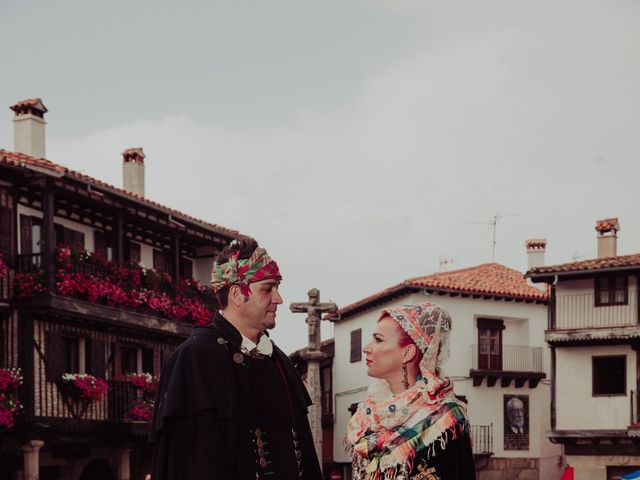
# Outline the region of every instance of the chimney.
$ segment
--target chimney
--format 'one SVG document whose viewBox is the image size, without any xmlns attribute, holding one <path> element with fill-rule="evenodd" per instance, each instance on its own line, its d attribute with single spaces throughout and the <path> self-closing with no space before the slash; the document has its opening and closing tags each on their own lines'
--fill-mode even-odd
<svg viewBox="0 0 640 480">
<path fill-rule="evenodd" d="M 123 158 L 123 188 L 128 191 L 142 197 L 145 196 L 144 153 L 142 147 L 130 148 L 122 152 Z"/>
<path fill-rule="evenodd" d="M 598 233 L 598 258 L 601 258 L 617 256 L 617 233 L 620 228 L 618 218 L 610 218 L 597 221 L 595 228 Z"/>
<path fill-rule="evenodd" d="M 14 121 L 14 151 L 38 158 L 45 158 L 45 125 L 44 114 L 48 111 L 40 98 L 21 101 L 9 108 L 15 112 Z"/>
<path fill-rule="evenodd" d="M 545 262 L 545 255 L 547 240 L 545 239 L 529 239 L 525 241 L 526 253 L 527 251 L 528 270 L 534 268 L 544 266 Z"/>
</svg>

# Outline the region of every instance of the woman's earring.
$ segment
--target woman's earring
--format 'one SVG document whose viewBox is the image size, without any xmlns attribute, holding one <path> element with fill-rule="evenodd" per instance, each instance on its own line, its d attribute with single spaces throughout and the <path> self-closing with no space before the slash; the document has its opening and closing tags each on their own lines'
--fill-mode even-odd
<svg viewBox="0 0 640 480">
<path fill-rule="evenodd" d="M 409 388 L 409 384 L 408 377 L 407 367 L 406 363 L 403 363 L 402 366 L 402 380 L 404 388 L 407 389 Z"/>
</svg>

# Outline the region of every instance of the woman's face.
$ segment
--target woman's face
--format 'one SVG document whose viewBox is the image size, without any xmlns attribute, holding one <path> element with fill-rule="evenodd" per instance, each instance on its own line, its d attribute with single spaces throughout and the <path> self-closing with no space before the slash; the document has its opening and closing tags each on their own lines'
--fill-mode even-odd
<svg viewBox="0 0 640 480">
<path fill-rule="evenodd" d="M 400 328 L 394 320 L 387 315 L 378 322 L 371 341 L 364 347 L 363 351 L 366 356 L 367 374 L 372 377 L 388 380 L 402 375 L 402 366 L 404 358 L 404 352 L 407 347 L 400 347 Z"/>
</svg>

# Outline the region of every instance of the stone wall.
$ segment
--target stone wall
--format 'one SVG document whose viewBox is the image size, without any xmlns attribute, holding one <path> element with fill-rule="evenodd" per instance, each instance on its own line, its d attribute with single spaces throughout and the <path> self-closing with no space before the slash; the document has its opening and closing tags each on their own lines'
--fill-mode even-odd
<svg viewBox="0 0 640 480">
<path fill-rule="evenodd" d="M 477 471 L 477 480 L 551 480 L 549 479 L 540 479 L 540 474 L 539 459 L 521 458 L 500 458 L 492 457 L 488 459 L 486 467 Z"/>
</svg>

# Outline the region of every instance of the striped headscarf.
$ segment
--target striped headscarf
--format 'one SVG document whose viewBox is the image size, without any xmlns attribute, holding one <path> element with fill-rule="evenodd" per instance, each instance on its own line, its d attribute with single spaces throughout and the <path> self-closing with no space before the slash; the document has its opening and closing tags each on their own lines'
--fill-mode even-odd
<svg viewBox="0 0 640 480">
<path fill-rule="evenodd" d="M 277 263 L 271 259 L 264 248 L 257 248 L 251 256 L 247 259 L 242 259 L 238 258 L 239 252 L 232 254 L 227 262 L 220 264 L 216 261 L 213 267 L 212 274 L 211 287 L 216 293 L 226 286 L 235 285 L 239 285 L 243 295 L 250 295 L 249 284 L 260 281 L 270 279 L 282 280 Z"/>
</svg>

